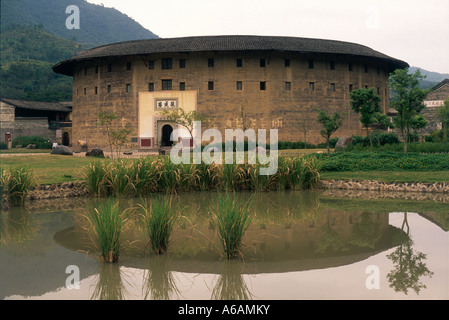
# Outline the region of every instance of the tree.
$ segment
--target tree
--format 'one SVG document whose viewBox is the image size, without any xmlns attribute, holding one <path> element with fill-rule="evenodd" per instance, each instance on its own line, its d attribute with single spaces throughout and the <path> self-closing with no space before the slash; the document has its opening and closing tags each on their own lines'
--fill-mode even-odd
<svg viewBox="0 0 449 320">
<path fill-rule="evenodd" d="M 194 110 L 187 112 L 183 108 L 179 108 L 174 110 L 163 110 L 161 114 L 164 117 L 169 121 L 177 124 L 182 126 L 187 129 L 191 137 L 193 142 L 193 136 L 194 122 L 200 121 L 203 122 L 209 122 L 208 118 L 205 115 Z"/>
<path fill-rule="evenodd" d="M 370 145 L 372 148 L 372 139 L 369 133 L 369 128 L 375 124 L 379 124 L 379 121 L 384 122 L 384 118 L 382 116 L 382 110 L 380 104 L 381 99 L 378 95 L 374 93 L 374 88 L 367 89 L 365 88 L 361 88 L 356 90 L 355 90 L 350 93 L 351 102 L 351 107 L 356 113 L 360 113 L 360 122 L 365 126 L 366 130 L 367 137 L 369 137 Z"/>
<path fill-rule="evenodd" d="M 114 158 L 114 150 L 116 151 L 117 157 L 119 157 L 121 150 L 126 143 L 129 139 L 129 135 L 130 135 L 132 131 L 129 127 L 125 127 L 114 129 L 114 122 L 120 118 L 113 112 L 109 112 L 99 111 L 98 116 L 99 120 L 97 124 L 104 127 L 104 132 L 107 136 L 111 152 L 111 157 Z"/>
<path fill-rule="evenodd" d="M 412 119 L 416 115 L 425 107 L 423 103 L 424 99 L 430 91 L 420 88 L 419 83 L 425 78 L 418 69 L 412 74 L 408 74 L 408 68 L 395 70 L 390 76 L 389 84 L 390 88 L 394 94 L 390 104 L 397 111 L 397 115 L 394 118 L 394 125 L 400 130 L 404 143 L 404 152 L 407 153 L 407 145 L 410 133 Z"/>
<path fill-rule="evenodd" d="M 319 112 L 317 121 L 322 124 L 324 128 L 320 132 L 321 136 L 326 139 L 327 145 L 327 152 L 329 156 L 330 154 L 330 145 L 329 141 L 332 134 L 336 132 L 339 129 L 343 122 L 343 114 L 336 112 L 332 116 L 328 115 L 326 111 L 322 110 L 318 110 Z"/>
<path fill-rule="evenodd" d="M 428 122 L 423 115 L 418 114 L 413 117 L 410 124 L 411 127 L 415 132 L 417 134 L 424 128 L 427 126 Z"/>
</svg>

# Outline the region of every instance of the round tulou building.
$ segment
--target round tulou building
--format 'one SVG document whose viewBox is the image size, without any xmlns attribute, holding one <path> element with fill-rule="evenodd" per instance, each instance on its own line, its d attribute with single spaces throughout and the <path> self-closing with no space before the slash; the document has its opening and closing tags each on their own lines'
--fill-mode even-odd
<svg viewBox="0 0 449 320">
<path fill-rule="evenodd" d="M 278 141 L 305 141 L 316 144 L 324 141 L 319 133 L 322 128 L 317 121 L 317 109 L 323 109 L 330 113 L 337 111 L 346 113 L 343 124 L 334 136 L 363 134 L 359 118 L 350 108 L 350 91 L 359 88 L 373 88 L 381 98 L 381 103 L 384 113 L 388 108 L 388 76 L 395 69 L 409 67 L 406 62 L 396 59 L 359 44 L 328 40 L 291 37 L 249 36 L 205 36 L 131 41 L 107 45 L 91 49 L 65 61 L 60 62 L 53 67 L 55 72 L 73 77 L 73 125 L 71 142 L 74 146 L 79 141 L 85 141 L 90 146 L 107 146 L 107 139 L 102 128 L 97 125 L 99 112 L 113 112 L 119 116 L 117 125 L 133 129 L 128 146 L 134 148 L 154 148 L 171 144 L 170 135 L 177 125 L 168 121 L 161 116 L 160 111 L 181 108 L 187 111 L 195 110 L 208 116 L 212 121 L 201 129 L 218 128 L 224 136 L 224 129 L 278 129 Z"/>
</svg>

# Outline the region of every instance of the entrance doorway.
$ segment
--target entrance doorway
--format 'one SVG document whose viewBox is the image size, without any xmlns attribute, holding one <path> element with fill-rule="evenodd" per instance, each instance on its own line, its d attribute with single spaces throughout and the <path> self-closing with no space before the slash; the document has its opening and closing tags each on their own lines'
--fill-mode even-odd
<svg viewBox="0 0 449 320">
<path fill-rule="evenodd" d="M 5 143 L 7 147 L 7 148 L 11 148 L 12 147 L 11 132 L 10 134 L 9 132 L 5 134 Z"/>
<path fill-rule="evenodd" d="M 69 146 L 70 144 L 70 137 L 68 132 L 63 132 L 62 137 L 62 144 L 65 146 Z"/>
<path fill-rule="evenodd" d="M 162 127 L 162 134 L 161 145 L 164 146 L 171 146 L 173 145 L 173 141 L 171 141 L 171 135 L 173 131 L 173 129 L 171 125 L 167 124 Z"/>
</svg>

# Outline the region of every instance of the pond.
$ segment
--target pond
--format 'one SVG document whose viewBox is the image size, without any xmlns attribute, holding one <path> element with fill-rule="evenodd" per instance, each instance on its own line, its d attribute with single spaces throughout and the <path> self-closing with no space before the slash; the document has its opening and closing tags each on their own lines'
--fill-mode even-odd
<svg viewBox="0 0 449 320">
<path fill-rule="evenodd" d="M 251 194 L 241 193 L 242 199 L 253 197 L 254 218 L 244 237 L 242 256 L 228 261 L 222 254 L 215 230 L 209 219 L 208 209 L 218 196 L 215 192 L 188 193 L 175 195 L 182 217 L 176 226 L 167 253 L 159 256 L 148 252 L 139 226 L 135 225 L 126 231 L 119 261 L 113 264 L 103 263 L 91 247 L 83 227 L 82 215 L 92 204 L 92 200 L 87 198 L 29 202 L 24 208 L 3 208 L 0 217 L 0 299 L 77 299 L 220 300 L 380 299 L 449 299 L 449 200 L 443 195 L 419 195 L 367 192 L 327 191 L 288 191 Z M 129 200 L 126 206 L 132 207 L 137 200 Z"/>
</svg>

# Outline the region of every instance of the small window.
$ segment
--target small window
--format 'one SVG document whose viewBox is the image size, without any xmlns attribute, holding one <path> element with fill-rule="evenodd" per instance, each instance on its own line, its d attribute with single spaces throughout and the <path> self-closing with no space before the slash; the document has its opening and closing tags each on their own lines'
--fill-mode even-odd
<svg viewBox="0 0 449 320">
<path fill-rule="evenodd" d="M 154 83 L 150 82 L 152 83 L 149 83 L 149 87 L 148 87 L 150 92 L 153 92 L 155 90 L 154 87 Z"/>
<path fill-rule="evenodd" d="M 148 65 L 150 70 L 153 70 L 155 67 L 155 61 L 154 60 L 150 60 Z"/>
<path fill-rule="evenodd" d="M 96 96 L 98 93 L 98 87 L 95 87 L 94 90 Z"/>
<path fill-rule="evenodd" d="M 108 64 L 108 72 L 112 72 L 112 64 Z"/>
<path fill-rule="evenodd" d="M 126 84 L 126 92 L 129 93 L 131 92 L 131 84 Z"/>
<path fill-rule="evenodd" d="M 172 90 L 172 80 L 162 80 L 162 90 Z"/>
<path fill-rule="evenodd" d="M 110 93 L 111 93 L 112 89 L 111 85 L 108 85 L 107 88 L 107 92 Z"/>
<path fill-rule="evenodd" d="M 290 59 L 284 59 L 284 63 L 285 67 L 290 67 Z"/>
<path fill-rule="evenodd" d="M 353 67 L 352 63 L 349 63 L 348 65 L 348 69 L 349 71 L 353 71 Z"/>
<path fill-rule="evenodd" d="M 314 82 L 309 82 L 309 89 L 310 91 L 314 91 Z"/>
<path fill-rule="evenodd" d="M 335 63 L 336 62 L 332 61 L 330 63 L 330 68 L 331 70 L 335 70 Z"/>
<path fill-rule="evenodd" d="M 172 64 L 173 62 L 171 58 L 165 58 L 167 59 L 162 59 L 162 69 L 164 70 L 168 70 L 172 69 L 173 65 Z"/>
<path fill-rule="evenodd" d="M 331 92 L 335 92 L 335 83 L 331 83 L 330 86 L 330 88 Z"/>
<path fill-rule="evenodd" d="M 208 67 L 214 67 L 214 58 L 208 58 Z"/>
<path fill-rule="evenodd" d="M 179 62 L 179 68 L 186 68 L 186 60 L 184 59 L 180 59 Z"/>
<path fill-rule="evenodd" d="M 214 82 L 213 81 L 209 81 L 208 84 L 208 90 L 214 90 Z"/>
<path fill-rule="evenodd" d="M 88 94 L 87 93 L 87 88 L 84 88 L 84 95 Z"/>
<path fill-rule="evenodd" d="M 185 82 L 180 82 L 179 86 L 179 90 L 181 91 L 185 91 Z"/>
<path fill-rule="evenodd" d="M 242 67 L 243 66 L 243 62 L 241 58 L 237 58 L 236 61 L 236 66 L 238 67 Z"/>
<path fill-rule="evenodd" d="M 237 81 L 236 85 L 236 89 L 240 91 L 243 89 L 243 85 L 242 81 Z"/>
<path fill-rule="evenodd" d="M 381 96 L 380 95 L 380 87 L 377 87 L 377 95 Z"/>
<path fill-rule="evenodd" d="M 260 61 L 260 67 L 264 68 L 265 66 L 266 68 L 266 60 L 263 58 L 261 58 Z"/>
<path fill-rule="evenodd" d="M 260 82 L 260 90 L 264 91 L 265 89 L 266 91 L 266 83 L 267 82 L 264 81 Z"/>
<path fill-rule="evenodd" d="M 314 69 L 314 60 L 309 60 L 309 69 Z"/>
<path fill-rule="evenodd" d="M 127 71 L 131 70 L 132 66 L 132 63 L 131 62 L 127 62 L 126 66 L 126 70 L 129 70 Z"/>
<path fill-rule="evenodd" d="M 287 91 L 291 91 L 291 82 L 285 82 L 285 90 Z"/>
<path fill-rule="evenodd" d="M 353 84 L 349 84 L 349 92 L 352 92 L 353 90 Z"/>
</svg>

